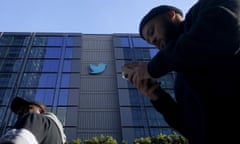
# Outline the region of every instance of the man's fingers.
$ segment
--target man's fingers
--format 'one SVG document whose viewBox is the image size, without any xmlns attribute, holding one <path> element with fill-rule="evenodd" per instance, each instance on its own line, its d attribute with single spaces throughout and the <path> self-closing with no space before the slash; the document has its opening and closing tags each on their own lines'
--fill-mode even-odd
<svg viewBox="0 0 240 144">
<path fill-rule="evenodd" d="M 133 78 L 135 74 L 134 75 L 134 71 L 130 71 L 128 74 L 128 80 L 133 83 Z"/>
<path fill-rule="evenodd" d="M 133 62 L 125 64 L 122 66 L 129 68 L 134 68 L 138 66 L 139 64 L 139 62 Z"/>
</svg>

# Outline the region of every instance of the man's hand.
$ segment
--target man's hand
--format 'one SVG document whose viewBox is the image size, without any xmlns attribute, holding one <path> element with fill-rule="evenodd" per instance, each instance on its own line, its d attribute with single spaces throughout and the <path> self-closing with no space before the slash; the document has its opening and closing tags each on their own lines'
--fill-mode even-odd
<svg viewBox="0 0 240 144">
<path fill-rule="evenodd" d="M 159 83 L 151 83 L 153 84 L 149 85 L 149 80 L 151 79 L 146 79 L 142 80 L 139 88 L 138 89 L 142 94 L 146 96 L 153 101 L 154 101 L 158 100 L 159 96 L 157 94 L 156 96 L 155 90 L 160 87 Z"/>
<path fill-rule="evenodd" d="M 133 83 L 136 88 L 140 88 L 141 82 L 142 80 L 151 78 L 150 74 L 148 72 L 148 63 L 146 62 L 134 62 L 126 64 L 123 66 L 126 67 L 132 70 L 130 72 L 129 70 L 128 76 L 128 80 Z"/>
</svg>

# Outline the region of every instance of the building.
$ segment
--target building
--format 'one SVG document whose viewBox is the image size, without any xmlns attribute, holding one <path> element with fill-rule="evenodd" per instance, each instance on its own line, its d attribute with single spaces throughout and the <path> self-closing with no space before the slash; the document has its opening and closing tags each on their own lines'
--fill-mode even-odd
<svg viewBox="0 0 240 144">
<path fill-rule="evenodd" d="M 55 113 L 63 123 L 69 140 L 79 137 L 83 140 L 102 134 L 112 136 L 119 140 L 133 141 L 136 137 L 147 136 L 154 136 L 160 133 L 171 133 L 172 129 L 168 126 L 161 115 L 155 111 L 148 99 L 140 94 L 130 83 L 121 77 L 121 66 L 125 63 L 133 61 L 148 61 L 158 52 L 155 48 L 144 41 L 136 34 L 91 34 L 69 33 L 0 33 L 0 133 L 4 132 L 14 124 L 16 117 L 9 109 L 10 102 L 16 95 L 31 100 L 39 101 L 45 104 L 49 110 Z M 159 79 L 163 87 L 174 97 L 173 90 L 174 73 L 171 73 Z M 97 74 L 90 71 L 89 66 L 91 64 L 96 66 L 100 63 L 106 64 L 106 69 L 101 73 Z"/>
</svg>

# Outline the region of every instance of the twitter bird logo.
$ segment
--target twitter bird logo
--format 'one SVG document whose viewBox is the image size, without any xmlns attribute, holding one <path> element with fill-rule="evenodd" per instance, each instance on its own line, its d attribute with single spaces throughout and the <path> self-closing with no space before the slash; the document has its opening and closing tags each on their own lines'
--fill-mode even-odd
<svg viewBox="0 0 240 144">
<path fill-rule="evenodd" d="M 89 70 L 90 70 L 89 74 L 94 75 L 100 74 L 101 73 L 105 71 L 107 64 L 101 63 L 100 63 L 97 65 L 89 64 Z"/>
</svg>

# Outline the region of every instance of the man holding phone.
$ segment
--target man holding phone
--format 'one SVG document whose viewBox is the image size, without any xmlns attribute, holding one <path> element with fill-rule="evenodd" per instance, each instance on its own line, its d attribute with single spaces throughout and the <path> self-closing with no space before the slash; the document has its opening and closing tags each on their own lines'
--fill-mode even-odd
<svg viewBox="0 0 240 144">
<path fill-rule="evenodd" d="M 233 127 L 239 127 L 239 122 L 235 115 L 240 112 L 236 102 L 240 94 L 239 86 L 240 80 L 240 72 L 239 68 L 240 62 L 240 55 L 239 51 L 240 45 L 240 9 L 240 1 L 234 0 L 199 0 L 190 10 L 187 14 L 184 21 L 180 21 L 177 9 L 170 7 L 167 11 L 165 6 L 156 7 L 149 12 L 142 20 L 140 26 L 140 34 L 143 39 L 161 49 L 157 55 L 148 63 L 144 62 L 138 62 L 125 64 L 133 69 L 128 73 L 128 78 L 142 93 L 150 98 L 154 107 L 163 114 L 167 122 L 174 128 L 184 135 L 189 140 L 190 144 L 202 144 L 207 143 L 213 140 L 213 143 L 234 143 L 238 139 L 236 134 L 231 132 Z M 149 88 L 145 85 L 148 78 L 158 78 L 171 71 L 177 71 L 177 76 L 175 86 L 175 91 L 176 101 L 174 100 L 156 84 Z M 169 26 L 179 26 L 179 31 L 173 28 L 169 30 Z"/>
</svg>

